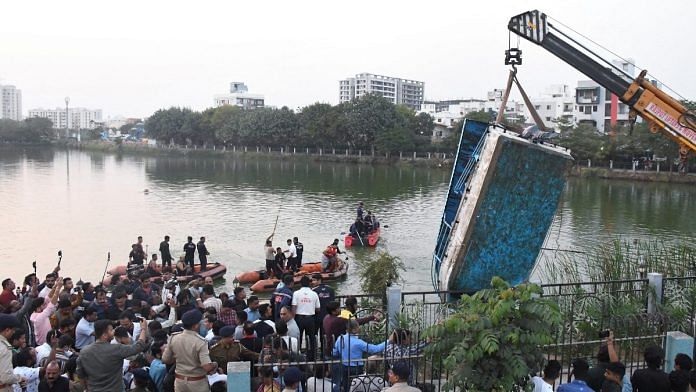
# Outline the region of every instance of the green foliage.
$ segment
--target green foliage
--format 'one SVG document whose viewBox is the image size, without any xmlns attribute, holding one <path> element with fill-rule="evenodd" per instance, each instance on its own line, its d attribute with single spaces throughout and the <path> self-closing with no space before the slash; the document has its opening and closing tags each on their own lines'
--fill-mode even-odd
<svg viewBox="0 0 696 392">
<path fill-rule="evenodd" d="M 544 358 L 541 346 L 551 343 L 553 339 L 552 334 L 560 323 L 561 319 L 558 307 L 554 302 L 538 297 L 542 288 L 533 284 L 521 284 L 515 287 L 511 287 L 499 277 L 493 277 L 490 289 L 482 290 L 471 296 L 467 295 L 463 296 L 451 316 L 442 323 L 429 328 L 425 334 L 433 340 L 426 352 L 434 356 L 443 357 L 443 366 L 448 372 L 447 388 L 477 392 L 505 392 L 514 390 L 533 372 L 537 371 Z"/>
<path fill-rule="evenodd" d="M 390 255 L 386 252 L 380 252 L 376 257 L 372 257 L 365 259 L 361 259 L 357 261 L 358 273 L 362 291 L 366 293 L 385 294 L 388 287 L 401 281 L 401 273 L 405 271 L 405 266 L 403 262 L 399 257 Z"/>
<path fill-rule="evenodd" d="M 373 148 L 381 152 L 412 151 L 416 144 L 427 144 L 432 130 L 432 118 L 426 114 L 415 115 L 413 111 L 403 106 L 393 105 L 389 100 L 377 95 L 367 95 L 360 98 L 335 106 L 317 103 L 304 107 L 298 114 L 286 107 L 245 110 L 232 106 L 224 106 L 207 110 L 201 113 L 184 108 L 172 108 L 155 112 L 147 121 L 146 128 L 149 136 L 166 143 L 172 140 L 178 144 L 209 144 L 213 143 L 272 146 L 276 147 L 289 146 L 301 147 L 346 148 L 369 150 Z"/>
<path fill-rule="evenodd" d="M 52 128 L 52 124 L 51 120 L 44 118 L 28 118 L 22 121 L 17 121 L 5 119 L 0 121 L 0 141 L 5 142 L 32 143 L 47 141 L 55 137 L 56 133 Z"/>
<path fill-rule="evenodd" d="M 561 127 L 561 137 L 556 141 L 559 145 L 570 148 L 576 159 L 584 160 L 589 159 L 596 161 L 608 162 L 609 160 L 620 161 L 631 161 L 635 159 L 646 157 L 652 159 L 653 155 L 660 157 L 667 157 L 673 159 L 678 157 L 678 145 L 660 133 L 655 134 L 650 132 L 647 123 L 636 123 L 632 132 L 629 128 L 617 128 L 609 134 L 601 134 L 594 127 L 584 124 L 578 126 L 574 128 L 568 128 L 566 122 Z"/>
</svg>

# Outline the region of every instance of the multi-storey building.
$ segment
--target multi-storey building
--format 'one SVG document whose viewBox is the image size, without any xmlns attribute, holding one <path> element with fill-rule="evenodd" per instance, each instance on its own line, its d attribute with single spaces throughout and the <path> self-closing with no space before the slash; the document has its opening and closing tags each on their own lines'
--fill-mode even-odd
<svg viewBox="0 0 696 392">
<path fill-rule="evenodd" d="M 21 91 L 12 85 L 0 85 L 0 119 L 8 119 L 18 121 L 22 120 L 22 98 Z"/>
<path fill-rule="evenodd" d="M 228 105 L 236 106 L 245 109 L 250 109 L 263 108 L 265 105 L 264 95 L 260 94 L 253 94 L 248 92 L 248 87 L 242 82 L 230 82 L 230 93 L 226 94 L 216 95 L 214 98 L 214 106 L 217 107 Z"/>
<path fill-rule="evenodd" d="M 28 117 L 37 117 L 50 119 L 53 123 L 53 128 L 58 129 L 94 129 L 102 125 L 102 109 L 95 110 L 76 107 L 78 108 L 69 108 L 67 118 L 65 108 L 48 109 L 37 108 L 28 111 Z"/>
<path fill-rule="evenodd" d="M 558 84 L 548 86 L 540 96 L 535 98 L 530 99 L 535 109 L 541 118 L 546 127 L 558 130 L 558 124 L 563 123 L 568 125 L 572 125 L 576 122 L 574 117 L 575 97 L 573 90 L 567 85 Z M 528 123 L 533 121 L 529 108 L 525 107 L 525 115 Z"/>
<path fill-rule="evenodd" d="M 342 103 L 369 94 L 376 94 L 388 99 L 393 103 L 404 105 L 414 110 L 419 110 L 424 100 L 424 82 L 385 76 L 366 73 L 356 74 L 355 78 L 349 78 L 339 81 L 339 101 Z"/>
<path fill-rule="evenodd" d="M 578 81 L 575 100 L 574 115 L 577 124 L 587 124 L 596 127 L 600 132 L 605 133 L 610 131 L 613 126 L 624 126 L 628 125 L 629 106 L 619 102 L 619 98 L 594 81 L 590 80 Z M 614 65 L 632 78 L 635 73 L 634 61 L 630 59 L 627 61 L 612 61 Z"/>
</svg>

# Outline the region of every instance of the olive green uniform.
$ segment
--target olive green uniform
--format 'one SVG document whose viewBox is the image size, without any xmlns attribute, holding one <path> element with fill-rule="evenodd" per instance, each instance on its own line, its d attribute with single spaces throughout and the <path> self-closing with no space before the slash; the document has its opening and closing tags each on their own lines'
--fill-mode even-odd
<svg viewBox="0 0 696 392">
<path fill-rule="evenodd" d="M 226 371 L 228 362 L 235 362 L 244 360 L 247 361 L 257 361 L 259 357 L 259 354 L 246 348 L 240 342 L 235 342 L 228 345 L 221 341 L 210 348 L 210 356 L 213 361 L 217 362 L 219 367 Z"/>
</svg>

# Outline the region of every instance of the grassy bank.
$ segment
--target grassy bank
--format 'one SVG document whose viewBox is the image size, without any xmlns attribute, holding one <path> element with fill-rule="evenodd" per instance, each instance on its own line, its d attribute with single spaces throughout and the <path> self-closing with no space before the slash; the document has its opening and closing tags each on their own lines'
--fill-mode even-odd
<svg viewBox="0 0 696 392">
<path fill-rule="evenodd" d="M 329 150 L 325 153 L 310 152 L 308 155 L 305 150 L 298 150 L 294 153 L 291 151 L 282 153 L 277 150 L 269 152 L 261 148 L 257 151 L 256 147 L 248 147 L 246 152 L 243 148 L 234 149 L 206 148 L 158 147 L 132 143 L 125 143 L 119 144 L 111 142 L 97 141 L 91 141 L 71 146 L 84 150 L 101 152 L 153 156 L 171 156 L 230 159 L 243 158 L 269 159 L 307 160 L 325 162 L 335 162 L 361 164 L 398 165 L 439 168 L 451 170 L 452 161 L 448 159 L 442 159 L 442 152 L 436 158 L 434 153 L 429 160 L 427 157 L 409 157 L 396 155 L 386 156 L 374 156 L 369 154 L 361 155 L 347 155 Z"/>
</svg>

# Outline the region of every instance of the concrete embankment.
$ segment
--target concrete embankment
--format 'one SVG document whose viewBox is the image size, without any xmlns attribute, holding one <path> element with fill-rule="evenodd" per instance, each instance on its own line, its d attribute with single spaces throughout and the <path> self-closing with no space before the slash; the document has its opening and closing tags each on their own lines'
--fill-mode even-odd
<svg viewBox="0 0 696 392">
<path fill-rule="evenodd" d="M 635 170 L 626 170 L 602 168 L 595 168 L 579 167 L 575 166 L 571 171 L 569 175 L 577 177 L 611 179 L 636 181 L 655 182 L 661 182 L 691 184 L 696 184 L 696 173 L 681 174 L 677 173 Z"/>
<path fill-rule="evenodd" d="M 225 159 L 245 158 L 260 159 L 272 158 L 276 159 L 303 160 L 365 164 L 384 164 L 391 165 L 398 164 L 446 169 L 451 170 L 451 159 L 443 158 L 443 153 L 431 153 L 430 158 L 418 156 L 414 158 L 411 152 L 408 156 L 399 154 L 387 156 L 383 155 L 373 155 L 369 153 L 358 155 L 349 155 L 343 154 L 338 151 L 329 150 L 321 153 L 311 152 L 307 154 L 305 149 L 298 149 L 295 153 L 276 150 L 269 152 L 265 149 L 261 149 L 257 152 L 256 147 L 249 147 L 245 152 L 243 148 L 232 149 L 208 148 L 159 147 L 133 143 L 125 143 L 119 144 L 111 142 L 97 141 L 83 142 L 79 146 L 74 144 L 70 147 L 91 151 L 153 156 L 175 156 L 204 158 L 209 157 L 215 157 Z"/>
</svg>

